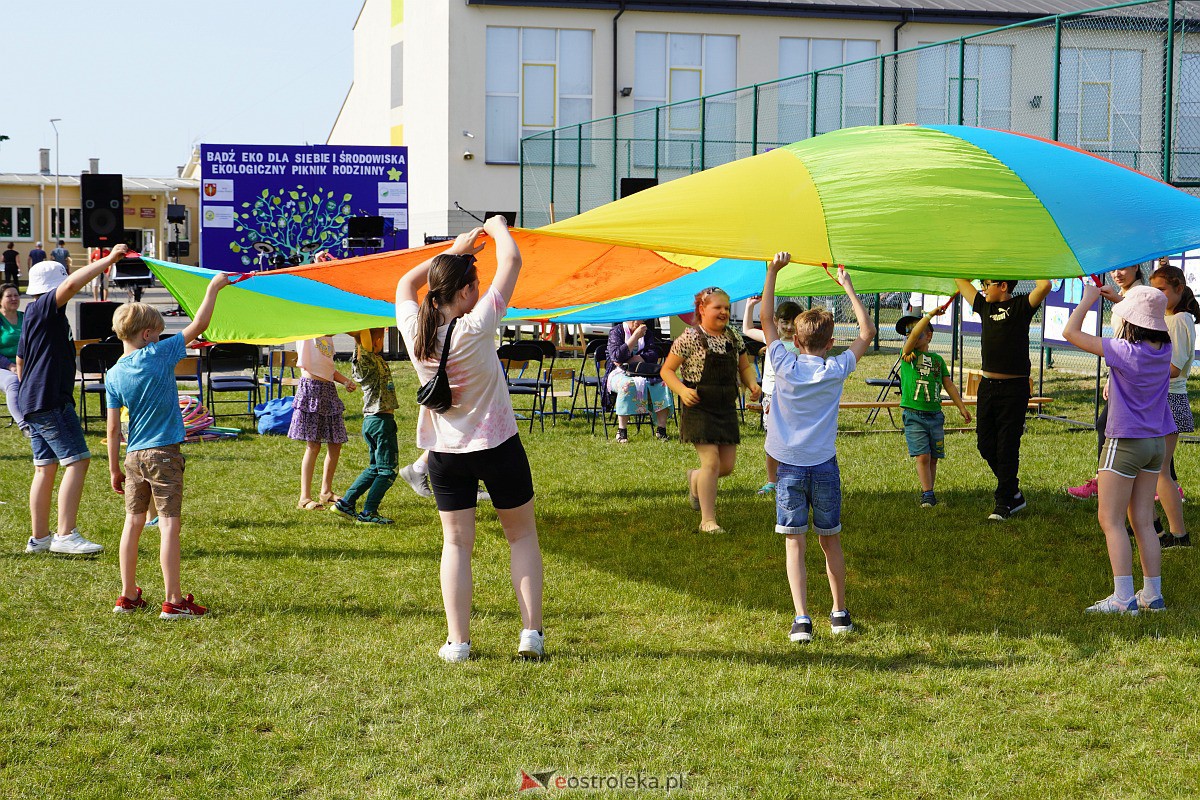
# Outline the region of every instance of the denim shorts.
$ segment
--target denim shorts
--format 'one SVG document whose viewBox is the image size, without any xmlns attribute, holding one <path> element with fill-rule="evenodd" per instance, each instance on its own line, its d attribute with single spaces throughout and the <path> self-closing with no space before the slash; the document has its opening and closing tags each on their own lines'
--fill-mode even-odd
<svg viewBox="0 0 1200 800">
<path fill-rule="evenodd" d="M 72 404 L 57 408 L 41 411 L 26 415 L 26 421 L 31 430 L 31 444 L 35 466 L 43 466 L 57 463 L 65 466 L 91 457 L 80 422 Z"/>
<path fill-rule="evenodd" d="M 940 411 L 924 411 L 902 408 L 902 415 L 905 439 L 910 457 L 930 453 L 934 459 L 945 459 L 944 438 L 944 414 Z"/>
<path fill-rule="evenodd" d="M 840 513 L 842 500 L 840 474 L 836 456 L 821 464 L 804 467 L 780 463 L 775 487 L 777 519 L 775 532 L 786 535 L 805 534 L 809 528 L 809 508 L 812 508 L 812 528 L 818 535 L 835 535 L 841 531 Z"/>
</svg>

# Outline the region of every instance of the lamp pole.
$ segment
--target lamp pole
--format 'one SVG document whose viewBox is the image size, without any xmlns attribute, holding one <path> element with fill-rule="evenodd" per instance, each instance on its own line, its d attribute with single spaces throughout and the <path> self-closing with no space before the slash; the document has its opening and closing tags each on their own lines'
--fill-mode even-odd
<svg viewBox="0 0 1200 800">
<path fill-rule="evenodd" d="M 56 227 L 62 227 L 58 222 L 58 216 L 60 212 L 60 169 L 59 132 L 56 123 L 61 121 L 61 118 L 53 118 L 49 120 L 55 132 L 55 206 L 52 214 L 51 235 L 49 238 L 53 239 L 58 238 L 65 238 L 61 230 L 57 231 L 57 236 L 54 235 Z"/>
</svg>

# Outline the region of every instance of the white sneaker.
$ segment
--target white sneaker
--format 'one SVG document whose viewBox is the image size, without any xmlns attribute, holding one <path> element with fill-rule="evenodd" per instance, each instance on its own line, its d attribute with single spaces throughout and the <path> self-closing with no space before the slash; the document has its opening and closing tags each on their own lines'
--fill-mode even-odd
<svg viewBox="0 0 1200 800">
<path fill-rule="evenodd" d="M 491 497 L 489 493 L 483 489 L 479 489 L 477 492 L 477 503 L 491 502 Z"/>
<path fill-rule="evenodd" d="M 52 533 L 45 537 L 38 539 L 31 536 L 26 545 L 25 552 L 30 554 L 43 553 L 49 551 L 54 534 Z"/>
<path fill-rule="evenodd" d="M 105 549 L 102 545 L 90 541 L 83 537 L 78 528 L 74 528 L 69 535 L 54 534 L 50 538 L 49 551 L 56 554 L 73 555 L 95 555 L 100 553 Z"/>
<path fill-rule="evenodd" d="M 452 663 L 464 662 L 468 660 L 470 656 L 470 642 L 456 643 L 452 643 L 448 641 L 438 650 L 438 656 L 445 661 Z"/>
<path fill-rule="evenodd" d="M 428 483 L 428 473 L 419 473 L 414 469 L 412 465 L 406 465 L 399 470 L 400 477 L 421 497 L 431 498 L 433 495 Z"/>
<path fill-rule="evenodd" d="M 544 640 L 544 633 L 531 629 L 523 629 L 520 634 L 518 650 L 518 655 L 522 658 L 532 660 L 540 660 L 545 657 Z"/>
</svg>

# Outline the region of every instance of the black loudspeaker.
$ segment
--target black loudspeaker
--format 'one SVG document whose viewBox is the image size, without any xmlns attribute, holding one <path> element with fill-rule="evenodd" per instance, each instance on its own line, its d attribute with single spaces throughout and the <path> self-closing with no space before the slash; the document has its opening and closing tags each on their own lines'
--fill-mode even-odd
<svg viewBox="0 0 1200 800">
<path fill-rule="evenodd" d="M 119 236 L 117 237 L 117 241 L 124 242 L 129 249 L 140 254 L 144 247 L 144 231 L 141 229 L 122 229 Z"/>
<path fill-rule="evenodd" d="M 166 210 L 168 223 L 182 223 L 186 221 L 186 207 L 181 204 L 168 204 Z"/>
<path fill-rule="evenodd" d="M 121 174 L 81 174 L 82 240 L 83 247 L 110 247 L 123 240 L 124 221 L 123 202 L 123 179 Z"/>
<path fill-rule="evenodd" d="M 659 182 L 654 178 L 638 178 L 626 177 L 620 179 L 619 190 L 621 199 L 649 188 L 656 186 Z"/>
<path fill-rule="evenodd" d="M 486 211 L 483 218 L 486 220 L 496 215 L 500 215 L 504 217 L 509 227 L 516 227 L 517 211 Z"/>
<path fill-rule="evenodd" d="M 84 301 L 77 304 L 76 323 L 74 332 L 76 340 L 103 340 L 114 335 L 112 322 L 115 311 L 121 304 L 113 302 L 102 302 Z"/>
<path fill-rule="evenodd" d="M 182 241 L 180 242 L 168 242 L 167 247 L 167 252 L 168 258 L 179 258 L 190 257 L 190 241 Z"/>
<path fill-rule="evenodd" d="M 384 216 L 356 216 L 347 218 L 347 238 L 354 239 L 377 239 L 382 237 L 384 233 Z"/>
</svg>

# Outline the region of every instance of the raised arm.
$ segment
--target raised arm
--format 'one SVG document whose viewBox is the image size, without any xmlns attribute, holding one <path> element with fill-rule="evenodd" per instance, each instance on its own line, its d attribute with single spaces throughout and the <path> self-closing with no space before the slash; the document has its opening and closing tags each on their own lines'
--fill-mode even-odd
<svg viewBox="0 0 1200 800">
<path fill-rule="evenodd" d="M 842 286 L 848 297 L 855 314 L 859 332 L 858 336 L 851 344 L 849 348 L 854 354 L 857 361 L 862 358 L 876 335 L 876 329 L 866 309 L 854 289 L 851 279 L 844 266 L 839 266 L 837 277 L 837 282 Z"/>
<path fill-rule="evenodd" d="M 955 283 L 958 291 L 967 302 L 969 306 L 973 306 L 978 291 L 975 287 L 968 279 L 956 278 Z"/>
<path fill-rule="evenodd" d="M 772 310 L 771 314 L 761 314 L 761 318 L 764 341 L 768 346 L 779 338 L 777 328 L 774 322 L 775 294 L 775 288 L 779 272 L 791 261 L 790 252 L 781 251 L 768 263 L 762 298 L 762 308 Z"/>
<path fill-rule="evenodd" d="M 1063 337 L 1069 342 L 1081 350 L 1103 357 L 1103 338 L 1083 332 L 1082 326 L 1088 312 L 1100 295 L 1100 289 L 1088 281 L 1083 288 L 1082 298 L 1071 314 L 1063 330 Z"/>
<path fill-rule="evenodd" d="M 110 266 L 125 256 L 129 248 L 123 242 L 114 246 L 108 255 L 71 274 L 56 288 L 56 301 L 58 306 L 62 307 L 92 280 L 99 275 L 107 271 Z"/>
<path fill-rule="evenodd" d="M 1041 304 L 1051 291 L 1051 281 L 1043 279 L 1036 281 L 1035 287 L 1028 296 L 1028 301 L 1031 307 L 1036 310 Z M 1097 290 L 1097 295 L 1099 295 L 1099 288 L 1095 287 Z"/>
<path fill-rule="evenodd" d="M 217 293 L 223 288 L 231 284 L 226 273 L 220 272 L 213 277 L 207 287 L 204 297 L 191 322 L 183 329 L 182 334 L 185 343 L 192 342 L 205 332 L 210 324 L 215 305 Z"/>
<path fill-rule="evenodd" d="M 497 215 L 485 220 L 484 229 L 494 241 L 496 248 L 497 271 L 492 285 L 501 295 L 507 305 L 511 300 L 522 264 L 521 255 L 503 216 Z"/>
<path fill-rule="evenodd" d="M 397 285 L 396 302 L 410 301 L 417 302 L 417 294 L 420 288 L 428 282 L 428 273 L 434 259 L 427 259 L 400 278 Z M 457 237 L 451 247 L 442 253 L 452 255 L 474 255 L 481 251 L 484 246 L 475 242 L 484 229 L 477 227 Z"/>
<path fill-rule="evenodd" d="M 930 326 L 933 312 L 925 312 L 919 320 L 915 323 L 910 331 L 902 349 L 901 358 L 906 362 L 911 361 L 918 342 Z"/>
<path fill-rule="evenodd" d="M 761 297 L 752 297 L 747 300 L 745 312 L 745 316 L 742 329 L 742 334 L 744 338 L 751 339 L 762 343 L 766 342 L 764 334 L 760 328 L 754 326 L 753 317 L 755 309 L 758 308 Z M 764 304 L 761 308 L 767 308 Z"/>
</svg>

